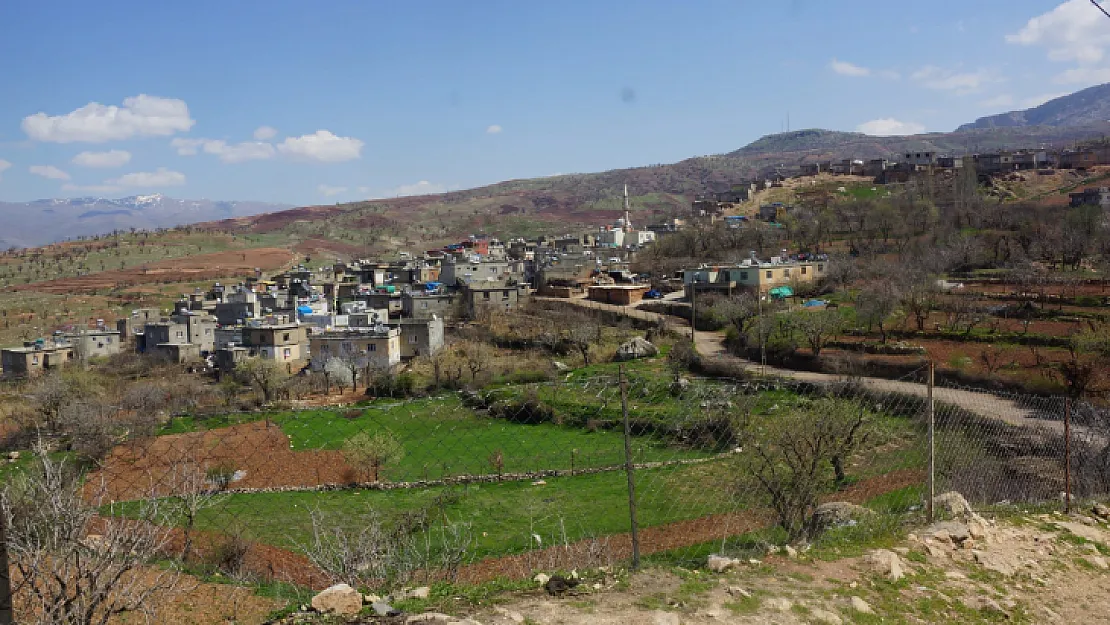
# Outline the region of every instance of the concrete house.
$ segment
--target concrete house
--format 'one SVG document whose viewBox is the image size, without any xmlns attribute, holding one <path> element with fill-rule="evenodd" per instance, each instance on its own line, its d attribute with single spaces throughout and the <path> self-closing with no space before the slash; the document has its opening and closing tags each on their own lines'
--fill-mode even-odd
<svg viewBox="0 0 1110 625">
<path fill-rule="evenodd" d="M 440 271 L 440 281 L 448 287 L 452 287 L 472 283 L 504 280 L 510 278 L 509 263 L 505 260 L 481 260 L 477 262 L 470 260 L 460 260 L 453 256 L 445 258 Z"/>
<path fill-rule="evenodd" d="M 454 316 L 456 295 L 443 293 L 423 293 L 414 291 L 405 293 L 401 295 L 402 307 L 402 315 L 407 318 L 416 319 L 429 319 L 435 316 L 442 319 Z"/>
<path fill-rule="evenodd" d="M 35 341 L 27 341 L 20 347 L 0 349 L 0 366 L 3 370 L 3 378 L 21 378 L 34 376 L 47 370 L 61 367 L 73 361 L 75 357 L 71 345 L 65 341 L 57 341 L 50 339 L 39 339 Z"/>
<path fill-rule="evenodd" d="M 408 360 L 413 358 L 432 355 L 444 347 L 444 323 L 442 318 L 434 318 L 430 319 L 401 319 L 388 325 L 400 329 L 401 334 L 400 338 L 401 360 Z"/>
<path fill-rule="evenodd" d="M 307 342 L 306 327 L 293 323 L 263 324 L 259 323 L 243 327 L 243 345 L 249 348 L 261 358 L 281 362 L 292 362 L 306 359 L 305 346 Z"/>
<path fill-rule="evenodd" d="M 473 316 L 482 306 L 496 309 L 509 310 L 516 307 L 520 303 L 527 300 L 527 287 L 522 284 L 498 284 L 480 285 L 475 284 L 464 287 L 460 293 L 463 300 L 463 305 L 468 315 Z"/>
<path fill-rule="evenodd" d="M 391 368 L 401 362 L 401 329 L 396 327 L 377 326 L 372 328 L 366 328 L 335 330 L 313 335 L 310 339 L 311 366 L 314 371 L 322 370 L 328 361 L 334 358 L 354 358 L 360 367 Z"/>
<path fill-rule="evenodd" d="M 1106 208 L 1110 208 L 1110 187 L 1091 187 L 1077 193 L 1069 193 L 1070 207 L 1079 207 L 1085 205 L 1097 205 Z"/>
<path fill-rule="evenodd" d="M 65 335 L 66 340 L 71 344 L 75 357 L 85 360 L 90 358 L 107 357 L 121 352 L 121 333 L 117 330 L 110 330 L 103 327 L 94 329 L 81 329 L 74 333 Z"/>
<path fill-rule="evenodd" d="M 788 257 L 772 257 L 768 262 L 753 258 L 734 266 L 705 267 L 683 271 L 683 279 L 687 299 L 695 288 L 698 293 L 707 291 L 724 293 L 730 295 L 734 292 L 744 290 L 766 293 L 773 288 L 813 282 L 828 274 L 828 259 L 823 255 L 802 260 Z"/>
</svg>

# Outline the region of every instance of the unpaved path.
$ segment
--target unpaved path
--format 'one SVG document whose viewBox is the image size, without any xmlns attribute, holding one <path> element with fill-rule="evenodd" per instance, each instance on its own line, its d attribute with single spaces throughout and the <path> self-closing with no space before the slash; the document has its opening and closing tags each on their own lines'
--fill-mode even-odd
<svg viewBox="0 0 1110 625">
<path fill-rule="evenodd" d="M 952 405 L 987 418 L 1014 426 L 1039 429 L 1061 436 L 1065 433 L 1064 423 L 1058 419 L 1048 419 L 1042 414 L 1013 400 L 982 392 L 934 386 L 934 399 L 939 402 Z M 819 384 L 835 383 L 844 380 L 840 375 L 786 369 L 764 365 L 729 354 L 724 345 L 724 332 L 696 331 L 694 337 L 695 349 L 703 357 L 726 361 L 750 373 Z M 690 332 L 688 322 L 671 316 L 640 310 L 633 306 L 629 307 L 606 304 L 578 298 L 557 298 L 537 297 L 537 300 L 559 302 L 590 309 L 600 310 L 650 322 L 666 321 L 686 326 L 686 336 Z M 928 386 L 918 383 L 880 378 L 864 377 L 856 379 L 867 388 L 878 392 L 903 394 L 923 398 L 928 396 Z M 1072 426 L 1072 435 L 1104 445 L 1108 442 L 1103 437 L 1081 426 Z"/>
</svg>

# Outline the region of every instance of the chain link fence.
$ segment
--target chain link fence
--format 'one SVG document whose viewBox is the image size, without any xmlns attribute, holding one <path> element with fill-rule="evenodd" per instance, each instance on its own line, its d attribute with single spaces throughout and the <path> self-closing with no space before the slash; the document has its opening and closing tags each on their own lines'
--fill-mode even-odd
<svg viewBox="0 0 1110 625">
<path fill-rule="evenodd" d="M 1002 394 L 919 382 L 924 370 L 897 380 L 839 378 L 720 380 L 678 374 L 662 359 L 650 359 L 622 366 L 600 365 L 566 373 L 555 382 L 509 385 L 407 400 L 377 400 L 351 406 L 174 417 L 153 436 L 138 437 L 116 447 L 83 479 L 83 497 L 97 504 L 100 517 L 167 527 L 164 554 L 236 575 L 276 580 L 316 588 L 342 581 L 376 589 L 441 580 L 475 582 L 657 559 L 694 563 L 712 553 L 751 554 L 769 545 L 820 540 L 823 532 L 855 531 L 931 512 L 929 492 L 959 491 L 975 504 L 1061 502 L 1066 491 L 1084 499 L 1110 492 L 1110 419 L 1102 408 L 1061 398 Z M 158 519 L 143 515 L 157 501 Z"/>
</svg>

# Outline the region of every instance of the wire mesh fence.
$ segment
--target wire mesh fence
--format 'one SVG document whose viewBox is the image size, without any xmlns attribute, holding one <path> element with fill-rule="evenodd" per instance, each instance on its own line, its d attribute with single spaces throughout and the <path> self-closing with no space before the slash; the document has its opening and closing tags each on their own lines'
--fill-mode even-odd
<svg viewBox="0 0 1110 625">
<path fill-rule="evenodd" d="M 702 560 L 710 553 L 739 554 L 771 544 L 818 540 L 824 531 L 847 531 L 898 515 L 927 513 L 930 492 L 959 491 L 975 504 L 1061 501 L 1065 492 L 1086 498 L 1110 491 L 1110 420 L 1105 410 L 1087 403 L 921 383 L 919 371 L 899 380 L 836 378 L 721 380 L 690 377 L 667 368 L 662 361 L 643 361 L 620 369 L 597 367 L 571 372 L 552 382 L 507 385 L 407 400 L 378 400 L 351 406 L 174 417 L 153 436 L 136 437 L 116 447 L 83 479 L 82 492 L 101 518 L 166 527 L 164 554 L 238 575 L 252 575 L 317 588 L 340 581 L 371 589 L 440 580 L 473 582 L 630 562 L 643 558 Z"/>
</svg>

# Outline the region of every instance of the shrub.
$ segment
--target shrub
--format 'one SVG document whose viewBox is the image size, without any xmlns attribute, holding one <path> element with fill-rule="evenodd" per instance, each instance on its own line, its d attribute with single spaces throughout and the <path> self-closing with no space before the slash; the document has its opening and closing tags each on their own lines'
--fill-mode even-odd
<svg viewBox="0 0 1110 625">
<path fill-rule="evenodd" d="M 533 424 L 553 422 L 556 416 L 554 409 L 539 398 L 535 391 L 530 389 L 523 398 L 516 400 L 504 400 L 493 403 L 489 409 L 490 417 L 501 418 L 514 423 Z"/>
</svg>

